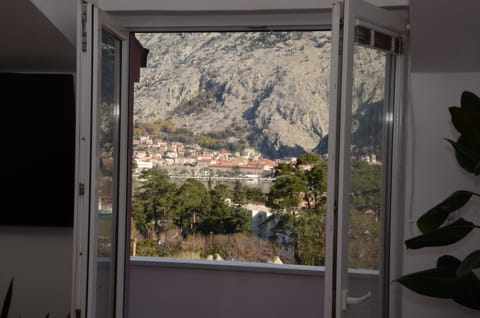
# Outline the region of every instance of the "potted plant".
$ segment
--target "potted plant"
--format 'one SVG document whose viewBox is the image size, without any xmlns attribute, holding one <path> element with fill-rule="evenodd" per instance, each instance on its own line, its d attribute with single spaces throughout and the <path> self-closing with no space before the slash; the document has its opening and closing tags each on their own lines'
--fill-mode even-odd
<svg viewBox="0 0 480 318">
<path fill-rule="evenodd" d="M 8 318 L 8 315 L 10 308 L 13 292 L 13 285 L 14 279 L 12 278 L 10 282 L 9 287 L 8 289 L 5 297 L 3 303 L 0 313 L 0 318 Z M 49 318 L 49 314 L 48 313 L 45 317 L 45 318 Z"/>
<path fill-rule="evenodd" d="M 3 302 L 2 308 L 0 314 L 0 318 L 7 318 L 10 307 L 12 297 L 13 289 L 13 277 L 10 282 L 9 287 L 7 291 L 6 295 Z"/>
<path fill-rule="evenodd" d="M 462 261 L 451 255 L 444 255 L 439 257 L 435 267 L 401 276 L 397 281 L 407 288 L 419 294 L 439 298 L 451 299 L 459 304 L 472 309 L 480 310 L 480 275 L 475 275 L 476 269 L 480 269 L 480 250 L 470 252 Z M 465 206 L 473 196 L 480 196 L 480 194 L 466 190 L 456 190 L 444 200 L 427 211 L 418 219 L 416 224 L 422 234 L 405 241 L 407 249 L 419 249 L 431 247 L 446 246 L 460 241 L 479 226 L 461 217 L 452 217 L 452 213 Z M 453 148 L 457 162 L 462 169 L 475 176 L 480 175 L 480 98 L 472 92 L 464 91 L 461 97 L 461 107 L 453 106 L 449 108 L 452 123 L 460 135 L 456 141 L 447 139 Z"/>
</svg>

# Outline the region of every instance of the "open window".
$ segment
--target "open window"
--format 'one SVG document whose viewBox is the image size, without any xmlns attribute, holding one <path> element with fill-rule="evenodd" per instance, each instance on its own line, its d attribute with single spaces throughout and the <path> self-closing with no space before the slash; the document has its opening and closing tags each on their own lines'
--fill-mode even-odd
<svg viewBox="0 0 480 318">
<path fill-rule="evenodd" d="M 399 199 L 402 185 L 393 177 L 398 175 L 401 153 L 400 133 L 401 129 L 403 86 L 404 78 L 407 23 L 402 17 L 360 0 L 348 0 L 335 2 L 333 13 L 333 47 L 332 62 L 331 117 L 335 142 L 329 143 L 330 162 L 328 216 L 326 296 L 326 317 L 347 317 L 357 314 L 370 317 L 388 317 L 396 312 L 389 297 L 393 292 L 392 277 L 398 269 L 393 265 L 399 256 L 391 251 L 396 249 L 401 234 L 395 230 L 402 219 L 393 217 L 401 214 Z M 376 255 L 367 268 L 358 265 L 364 243 L 369 245 L 368 252 Z M 374 217 L 379 226 L 373 228 L 360 220 L 360 226 L 355 226 L 362 215 Z M 370 285 L 358 280 L 358 273 L 368 274 L 368 269 L 374 269 Z M 372 302 L 375 306 L 366 306 Z M 373 173 L 367 174 L 369 168 Z"/>
<path fill-rule="evenodd" d="M 133 155 L 132 256 L 159 256 L 180 259 L 218 259 L 233 261 L 323 266 L 327 178 L 328 96 L 331 35 L 329 31 L 309 30 L 137 33 L 136 37 L 149 52 L 149 62 L 134 90 L 133 119 Z"/>
<path fill-rule="evenodd" d="M 75 269 L 72 317 L 123 317 L 124 306 L 126 207 L 127 148 L 128 92 L 128 64 L 129 42 L 128 34 L 115 24 L 114 20 L 91 3 L 81 2 L 78 8 L 77 73 L 77 93 L 76 176 L 75 221 L 74 268 Z"/>
<path fill-rule="evenodd" d="M 389 301 L 390 287 L 390 214 L 397 187 L 392 181 L 398 144 L 402 61 L 404 49 L 404 21 L 363 2 L 336 2 L 332 12 L 321 10 L 269 13 L 128 14 L 115 16 L 122 28 L 116 27 L 113 19 L 88 3 L 81 6 L 79 48 L 77 161 L 76 236 L 76 269 L 74 307 L 82 317 L 123 317 L 126 289 L 139 285 L 128 281 L 128 267 L 136 263 L 149 268 L 156 264 L 172 270 L 227 273 L 294 273 L 303 277 L 314 276 L 316 287 L 325 290 L 324 308 L 316 308 L 315 313 L 325 312 L 326 317 L 343 317 L 348 304 L 366 301 L 351 311 L 374 317 L 388 317 Z M 134 88 L 129 90 L 128 49 L 137 40 L 150 54 Z M 162 311 L 179 313 L 203 299 L 201 294 L 186 295 L 180 309 L 173 289 L 169 297 L 163 297 Z M 144 288 L 142 307 L 154 305 L 156 286 Z M 348 282 L 350 278 L 364 280 L 364 287 Z M 139 277 L 155 282 L 150 270 Z M 137 301 L 134 290 L 129 301 Z M 357 299 L 351 297 L 362 294 L 369 296 Z"/>
</svg>

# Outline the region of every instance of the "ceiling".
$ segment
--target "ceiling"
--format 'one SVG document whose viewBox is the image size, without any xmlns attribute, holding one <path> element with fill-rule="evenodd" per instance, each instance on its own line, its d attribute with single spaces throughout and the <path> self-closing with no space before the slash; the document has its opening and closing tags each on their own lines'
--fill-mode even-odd
<svg viewBox="0 0 480 318">
<path fill-rule="evenodd" d="M 0 72 L 75 72 L 76 58 L 75 46 L 71 43 L 75 41 L 75 14 L 76 0 L 0 0 L 0 27 L 2 31 L 0 37 Z M 449 0 L 410 0 L 410 20 L 412 33 L 411 40 L 412 70 L 417 72 L 448 71 L 478 71 L 480 67 L 480 47 L 476 40 L 478 31 L 480 27 L 480 21 L 477 17 L 480 7 L 479 1 L 459 0 L 454 3 Z M 101 4 L 116 3 L 115 9 L 121 6 L 117 3 L 132 3 L 126 0 L 103 0 Z M 192 0 L 166 0 L 161 3 L 170 2 L 192 3 Z M 137 0 L 141 3 L 160 3 L 153 0 Z M 41 7 L 44 13 L 52 17 L 52 22 L 36 7 Z M 201 0 L 208 2 L 222 2 L 219 0 Z M 57 27 L 62 28 L 61 33 Z M 70 7 L 74 9 L 65 10 Z"/>
<path fill-rule="evenodd" d="M 0 27 L 2 31 L 0 37 L 0 72 L 75 72 L 76 56 L 75 48 L 68 40 L 37 8 L 30 0 L 0 0 Z"/>
</svg>

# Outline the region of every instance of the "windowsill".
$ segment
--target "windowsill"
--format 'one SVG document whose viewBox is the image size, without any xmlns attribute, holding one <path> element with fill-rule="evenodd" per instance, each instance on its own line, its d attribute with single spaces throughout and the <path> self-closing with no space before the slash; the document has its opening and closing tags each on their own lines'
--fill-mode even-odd
<svg viewBox="0 0 480 318">
<path fill-rule="evenodd" d="M 299 276 L 314 276 L 323 277 L 325 274 L 325 266 L 309 266 L 303 265 L 281 264 L 260 263 L 248 262 L 226 261 L 199 260 L 155 257 L 131 256 L 130 261 L 132 265 L 143 267 L 171 268 L 178 269 L 201 270 L 239 272 L 262 273 Z M 349 269 L 349 278 L 378 279 L 379 273 L 377 270 L 358 269 Z"/>
</svg>

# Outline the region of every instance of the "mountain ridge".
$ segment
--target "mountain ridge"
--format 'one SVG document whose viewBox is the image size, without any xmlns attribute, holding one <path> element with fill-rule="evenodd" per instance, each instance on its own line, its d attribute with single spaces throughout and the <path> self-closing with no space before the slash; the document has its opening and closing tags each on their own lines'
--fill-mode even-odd
<svg viewBox="0 0 480 318">
<path fill-rule="evenodd" d="M 135 85 L 135 98 L 134 117 L 137 124 L 163 119 L 172 122 L 176 127 L 190 131 L 194 134 L 221 133 L 227 131 L 236 132 L 230 137 L 232 141 L 247 143 L 260 151 L 265 157 L 276 158 L 286 156 L 297 156 L 305 152 L 318 151 L 325 148 L 328 131 L 330 63 L 330 32 L 261 32 L 183 33 L 137 34 L 137 38 L 150 52 L 147 68 L 142 69 L 140 82 Z M 382 84 L 377 80 L 379 72 L 383 70 L 377 56 L 366 50 L 359 50 L 358 64 L 363 80 L 354 82 L 354 109 L 362 104 L 379 102 L 382 96 Z"/>
</svg>

